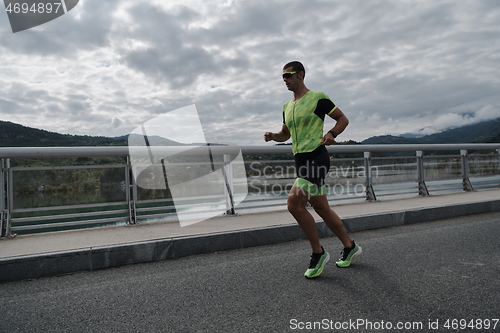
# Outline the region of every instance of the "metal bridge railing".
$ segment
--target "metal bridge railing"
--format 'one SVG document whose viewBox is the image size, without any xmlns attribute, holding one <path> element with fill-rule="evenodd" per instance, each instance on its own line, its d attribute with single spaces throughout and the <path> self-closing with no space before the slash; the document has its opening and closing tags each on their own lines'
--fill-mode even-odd
<svg viewBox="0 0 500 333">
<path fill-rule="evenodd" d="M 138 185 L 133 177 L 129 154 L 144 154 L 144 149 L 129 147 L 54 147 L 32 148 L 0 148 L 0 238 L 13 237 L 16 232 L 21 233 L 60 230 L 75 228 L 123 224 L 131 225 L 144 222 L 162 220 L 176 221 L 178 210 L 187 209 L 199 214 L 224 207 L 225 215 L 272 210 L 286 207 L 287 194 L 295 178 L 293 158 L 290 145 L 272 146 L 210 146 L 210 154 L 224 156 L 218 163 L 225 170 L 224 175 L 231 175 L 230 155 L 241 152 L 245 156 L 251 155 L 255 158 L 245 161 L 246 179 L 244 183 L 225 177 L 224 184 L 224 195 L 211 195 L 200 188 L 198 197 L 187 197 L 174 203 L 167 190 L 145 190 Z M 500 165 L 499 156 L 500 144 L 436 144 L 412 145 L 336 145 L 327 147 L 330 153 L 363 153 L 363 157 L 332 160 L 330 171 L 326 181 L 328 198 L 334 203 L 365 201 L 377 201 L 383 198 L 422 196 L 500 186 Z M 23 158 L 70 158 L 75 157 L 127 157 L 127 162 L 112 165 L 56 166 L 31 167 L 21 166 L 12 166 L 12 160 Z M 208 147 L 196 147 L 187 151 L 177 147 L 155 147 L 155 153 L 196 155 L 206 153 Z M 67 189 L 64 177 L 72 178 L 72 183 L 82 187 L 100 177 L 98 188 L 85 194 L 79 188 Z M 248 194 L 245 200 L 235 207 L 233 195 L 235 186 L 247 186 Z M 376 152 L 413 151 L 415 156 L 389 157 L 374 157 Z M 273 160 L 265 157 L 271 154 L 287 154 L 291 160 Z M 460 154 L 448 155 L 425 155 L 429 151 L 455 151 Z M 52 186 L 36 183 L 36 179 L 49 179 Z M 469 155 L 471 151 L 487 150 L 491 153 Z M 58 193 L 56 200 L 50 193 Z M 30 190 L 23 194 L 26 185 Z"/>
</svg>

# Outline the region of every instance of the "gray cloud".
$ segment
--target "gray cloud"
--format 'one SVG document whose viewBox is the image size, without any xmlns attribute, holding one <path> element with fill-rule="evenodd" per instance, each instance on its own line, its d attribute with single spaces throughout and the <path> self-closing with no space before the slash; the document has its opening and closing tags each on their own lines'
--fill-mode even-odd
<svg viewBox="0 0 500 333">
<path fill-rule="evenodd" d="M 108 1 L 87 0 L 79 2 L 78 6 L 66 14 L 52 21 L 34 28 L 14 34 L 9 34 L 5 32 L 8 27 L 8 21 L 6 17 L 0 17 L 0 26 L 4 33 L 0 34 L 0 48 L 6 51 L 28 55 L 60 58 L 61 57 L 73 57 L 84 50 L 93 50 L 108 46 L 110 41 L 109 36 L 113 22 L 112 17 L 119 1 Z"/>
<path fill-rule="evenodd" d="M 374 135 L 439 131 L 444 123 L 464 124 L 500 117 L 497 88 L 500 78 L 499 7 L 496 1 L 386 1 L 382 2 L 350 1 L 185 1 L 109 1 L 83 0 L 68 14 L 29 31 L 9 35 L 7 17 L 0 15 L 0 73 L 0 119 L 66 133 L 97 135 L 124 135 L 142 123 L 160 114 L 191 104 L 196 104 L 207 137 L 243 145 L 262 144 L 262 132 L 281 128 L 281 105 L 291 97 L 280 78 L 281 66 L 291 60 L 302 60 L 307 68 L 306 83 L 309 88 L 327 93 L 352 121 L 340 140 L 361 140 Z"/>
</svg>

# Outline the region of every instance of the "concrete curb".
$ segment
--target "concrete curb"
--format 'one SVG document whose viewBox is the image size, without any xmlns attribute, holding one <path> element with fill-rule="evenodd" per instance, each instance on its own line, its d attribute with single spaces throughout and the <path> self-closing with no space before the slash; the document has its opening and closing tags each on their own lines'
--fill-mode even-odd
<svg viewBox="0 0 500 333">
<path fill-rule="evenodd" d="M 64 251 L 0 259 L 0 281 L 7 281 L 28 279 L 66 274 L 81 271 L 88 271 L 116 267 L 129 264 L 151 262 L 207 253 L 299 240 L 306 238 L 297 224 L 291 224 L 218 233 L 162 239 L 140 242 Z M 500 200 L 492 200 L 472 203 L 458 204 L 383 213 L 343 218 L 344 225 L 349 232 L 353 232 L 422 222 L 488 212 L 500 211 Z M 320 237 L 329 237 L 334 235 L 321 220 L 317 222 Z"/>
</svg>

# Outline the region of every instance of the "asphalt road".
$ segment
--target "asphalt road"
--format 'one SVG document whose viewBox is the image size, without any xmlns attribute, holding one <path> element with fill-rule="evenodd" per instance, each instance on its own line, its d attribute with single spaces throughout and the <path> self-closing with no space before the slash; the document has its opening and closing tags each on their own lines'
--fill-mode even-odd
<svg viewBox="0 0 500 333">
<path fill-rule="evenodd" d="M 353 233 L 353 237 L 363 248 L 363 254 L 348 268 L 336 268 L 334 263 L 342 247 L 336 238 L 323 239 L 323 244 L 333 258 L 318 279 L 308 280 L 303 277 L 309 261 L 309 245 L 305 240 L 158 262 L 35 280 L 0 283 L 0 332 L 291 332 L 500 332 L 500 305 L 500 213 L 484 214 L 419 224 Z"/>
</svg>

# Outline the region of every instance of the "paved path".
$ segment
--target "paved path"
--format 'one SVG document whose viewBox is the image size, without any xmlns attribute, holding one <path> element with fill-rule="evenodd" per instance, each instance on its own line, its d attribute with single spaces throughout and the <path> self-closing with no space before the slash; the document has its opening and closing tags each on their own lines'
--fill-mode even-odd
<svg viewBox="0 0 500 333">
<path fill-rule="evenodd" d="M 356 232 L 351 234 L 363 248 L 363 254 L 348 268 L 340 269 L 329 263 L 319 278 L 310 281 L 303 277 L 309 258 L 309 244 L 301 240 L 162 261 L 32 280 L 0 283 L 0 332 L 266 332 L 390 332 L 389 325 L 397 332 L 500 332 L 500 322 L 495 329 L 484 330 L 486 320 L 500 319 L 500 212 L 493 212 L 430 222 Z M 482 325 L 483 329 L 452 330 L 445 327 L 448 319 L 467 319 L 466 324 Z M 322 239 L 324 247 L 337 259 L 341 244 L 335 237 Z M 313 330 L 299 329 L 320 322 L 320 328 Z M 429 330 L 429 325 L 438 325 L 437 330 Z M 396 325 L 403 325 L 403 329 L 396 330 Z M 329 329 L 341 326 L 345 329 Z"/>
</svg>

